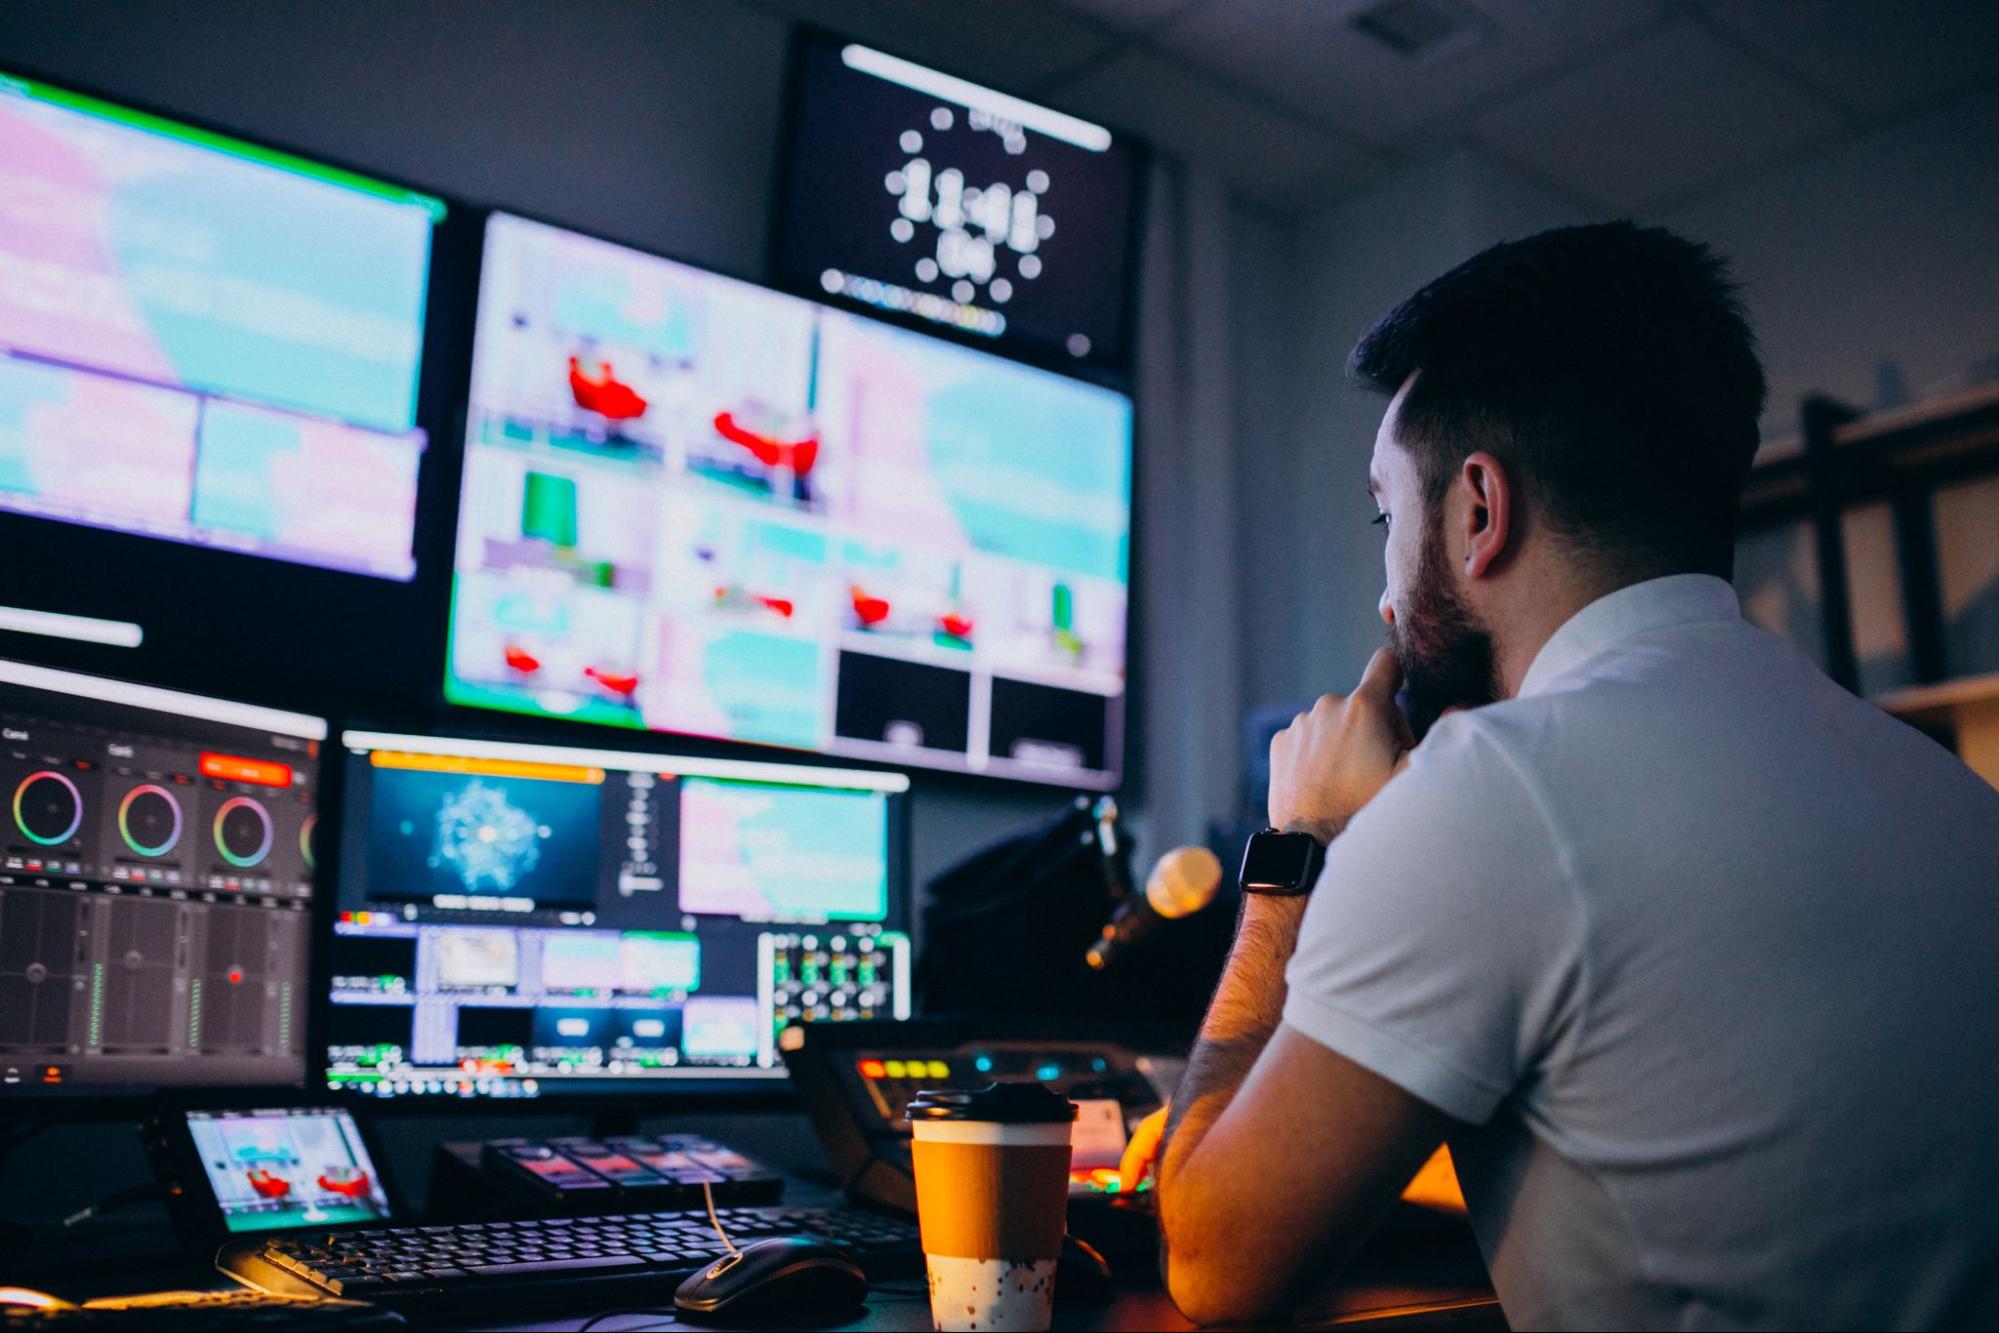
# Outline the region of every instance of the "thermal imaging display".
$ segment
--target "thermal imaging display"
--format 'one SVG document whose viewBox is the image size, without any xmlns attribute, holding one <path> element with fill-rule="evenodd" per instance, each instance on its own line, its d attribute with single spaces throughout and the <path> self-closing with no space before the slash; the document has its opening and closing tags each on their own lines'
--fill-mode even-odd
<svg viewBox="0 0 1999 1333">
<path fill-rule="evenodd" d="M 242 1233 L 320 1225 L 336 1226 L 387 1220 L 392 1210 L 378 1172 L 349 1112 L 335 1108 L 187 1112 L 187 1128 L 229 1233 Z"/>
<path fill-rule="evenodd" d="M 940 326 L 1016 354 L 1060 365 L 1118 370 L 1129 359 L 1129 307 L 1141 158 L 1133 144 L 1103 127 L 827 34 L 804 30 L 795 39 L 787 161 L 774 256 L 777 280 L 786 287 Z"/>
<path fill-rule="evenodd" d="M 1133 420 L 1128 398 L 1109 390 L 542 224 L 497 214 L 488 223 L 472 381 L 446 694 L 455 703 L 1092 787 L 1115 784 L 1122 742 Z M 1016 685 L 1049 692 L 1063 703 L 995 716 L 995 701 Z"/>
<path fill-rule="evenodd" d="M 24 79 L 0 75 L 0 509 L 396 580 L 412 579 L 418 471 L 426 440 L 415 422 L 432 232 L 444 209 L 436 199 Z"/>
<path fill-rule="evenodd" d="M 318 747 L 326 728 L 320 719 L 0 660 L 0 979 L 0 1101 L 147 1093 L 162 1086 L 302 1084 L 305 1073 L 305 1031 L 316 847 Z"/>
<path fill-rule="evenodd" d="M 341 873 L 331 966 L 328 1086 L 377 1096 L 527 1097 L 703 1080 L 782 1077 L 776 1037 L 791 1022 L 907 1017 L 911 999 L 899 801 L 909 782 L 903 774 L 349 731 Z"/>
</svg>

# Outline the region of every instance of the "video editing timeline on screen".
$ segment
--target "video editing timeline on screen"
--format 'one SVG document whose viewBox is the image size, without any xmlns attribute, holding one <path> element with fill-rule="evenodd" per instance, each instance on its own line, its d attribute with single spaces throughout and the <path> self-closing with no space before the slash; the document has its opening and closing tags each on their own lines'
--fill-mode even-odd
<svg viewBox="0 0 1999 1333">
<path fill-rule="evenodd" d="M 1115 785 L 1122 743 L 1133 409 L 1124 394 L 536 222 L 497 213 L 487 223 L 468 414 L 446 693 L 453 703 L 1092 787 Z"/>
<path fill-rule="evenodd" d="M 795 1020 L 907 1017 L 911 991 L 900 831 L 902 774 L 351 732 L 345 735 L 346 811 L 332 960 L 328 1085 L 378 1095 L 531 1096 L 652 1080 L 781 1077 L 775 1034 Z"/>
<path fill-rule="evenodd" d="M 1098 126 L 824 34 L 805 34 L 794 49 L 794 103 L 787 176 L 775 251 L 778 282 L 995 340 L 995 344 L 1062 364 L 1118 368 L 1129 356 L 1127 281 L 1139 170 L 1133 148 Z"/>
<path fill-rule="evenodd" d="M 318 749 L 325 726 L 316 719 L 0 661 L 0 792 L 9 803 L 0 827 L 0 1096 L 87 1095 L 159 1085 L 297 1083 L 304 1078 Z"/>
<path fill-rule="evenodd" d="M 0 195 L 10 202 L 0 237 L 0 509 L 398 580 L 412 579 L 418 471 L 425 440 L 415 415 L 433 230 L 444 207 L 435 199 L 44 85 L 0 74 Z"/>
</svg>

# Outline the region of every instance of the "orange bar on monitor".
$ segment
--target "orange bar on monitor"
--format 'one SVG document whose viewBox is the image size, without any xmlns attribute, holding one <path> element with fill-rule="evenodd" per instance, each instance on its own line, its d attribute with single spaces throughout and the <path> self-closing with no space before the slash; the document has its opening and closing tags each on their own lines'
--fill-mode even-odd
<svg viewBox="0 0 1999 1333">
<path fill-rule="evenodd" d="M 385 751 L 373 751 L 369 758 L 373 767 L 499 777 L 512 777 L 595 784 L 601 784 L 605 778 L 604 770 L 597 768 L 526 761 Z"/>
<path fill-rule="evenodd" d="M 202 775 L 214 779 L 241 782 L 280 788 L 292 786 L 293 770 L 289 765 L 277 762 L 256 760 L 243 757 L 204 752 L 199 756 L 199 769 Z"/>
</svg>

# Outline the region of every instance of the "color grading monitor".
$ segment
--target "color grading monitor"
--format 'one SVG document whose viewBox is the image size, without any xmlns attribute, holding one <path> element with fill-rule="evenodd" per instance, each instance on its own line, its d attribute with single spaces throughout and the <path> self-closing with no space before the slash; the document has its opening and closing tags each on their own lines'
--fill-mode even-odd
<svg viewBox="0 0 1999 1333">
<path fill-rule="evenodd" d="M 418 412 L 441 201 L 413 190 L 27 78 L 0 74 L 0 540 L 12 557 L 0 629 L 80 625 L 120 654 L 50 644 L 60 665 L 141 673 L 158 682 L 304 702 L 325 692 L 296 685 L 306 675 L 356 688 L 407 656 L 405 643 L 384 644 L 382 626 L 411 623 L 441 588 L 419 589 L 419 495 L 429 439 Z M 377 625 L 373 635 L 352 635 L 350 619 Z M 66 623 L 18 611 L 90 618 Z M 0 642 L 40 656 L 25 639 Z"/>
<path fill-rule="evenodd" d="M 1119 374 L 1130 363 L 1143 153 L 1134 142 L 1103 127 L 825 33 L 802 28 L 794 39 L 784 175 L 780 182 L 773 269 L 778 284 L 937 329 L 1010 354 L 1075 372 Z"/>
<path fill-rule="evenodd" d="M 319 719 L 0 660 L 0 791 L 9 803 L 0 821 L 0 1108 L 12 1110 L 146 1094 L 165 1088 L 304 1085 L 320 743 L 327 731 Z"/>
<path fill-rule="evenodd" d="M 911 1005 L 903 774 L 348 731 L 327 1066 L 329 1087 L 382 1097 L 638 1096 L 783 1078 L 776 1034 L 790 1021 L 907 1018 Z"/>
<path fill-rule="evenodd" d="M 468 420 L 445 697 L 460 704 L 1083 787 L 1113 787 L 1120 771 L 1124 711 L 1132 427 L 1131 401 L 1121 393 L 536 222 L 496 213 L 487 225 Z"/>
</svg>

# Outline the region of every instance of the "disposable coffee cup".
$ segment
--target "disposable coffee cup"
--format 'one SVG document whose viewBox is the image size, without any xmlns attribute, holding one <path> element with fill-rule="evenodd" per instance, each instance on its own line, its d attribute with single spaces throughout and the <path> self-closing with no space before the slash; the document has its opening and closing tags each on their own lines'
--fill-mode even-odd
<svg viewBox="0 0 1999 1333">
<path fill-rule="evenodd" d="M 937 1330 L 1042 1331 L 1051 1327 L 1056 1265 L 1066 1227 L 1067 1189 L 1075 1104 L 1035 1083 L 998 1083 L 978 1091 L 922 1091 L 908 1104 L 921 1238 L 926 1260 L 932 1316 Z"/>
</svg>

